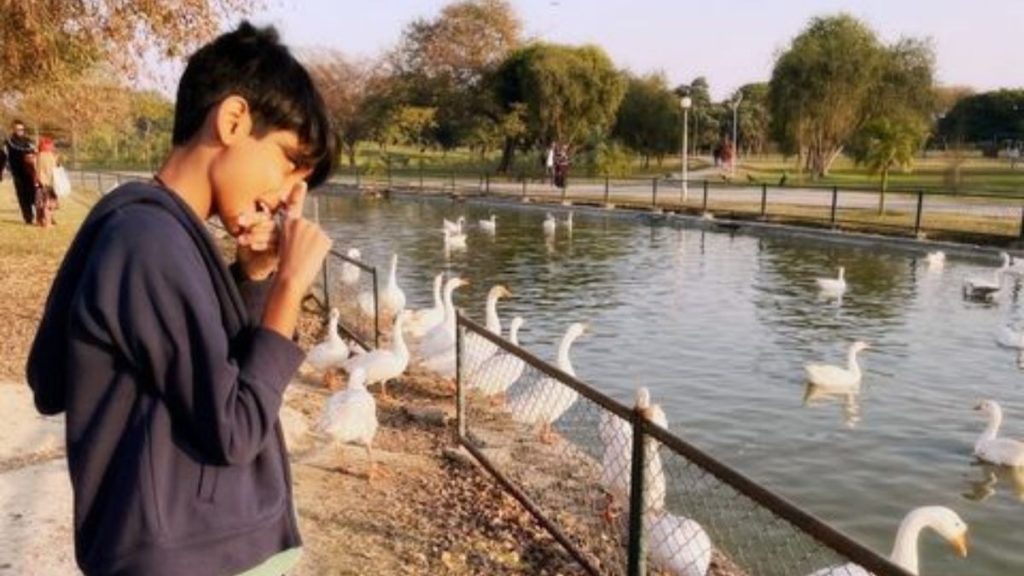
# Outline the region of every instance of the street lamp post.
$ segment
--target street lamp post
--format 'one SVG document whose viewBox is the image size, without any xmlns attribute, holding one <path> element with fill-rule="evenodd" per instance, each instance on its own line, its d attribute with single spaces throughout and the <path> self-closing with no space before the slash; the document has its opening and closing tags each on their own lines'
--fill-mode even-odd
<svg viewBox="0 0 1024 576">
<path fill-rule="evenodd" d="M 688 111 L 692 104 L 691 97 L 685 96 L 681 98 L 681 104 L 683 111 L 683 131 L 681 152 L 682 158 L 682 176 L 681 180 L 682 194 L 682 201 L 685 205 L 688 199 L 688 184 L 687 180 L 688 176 L 688 147 L 687 143 L 688 137 Z"/>
<path fill-rule="evenodd" d="M 736 165 L 739 157 L 739 149 L 737 135 L 737 114 L 738 108 L 743 98 L 743 93 L 739 92 L 732 104 L 733 116 L 733 136 L 732 141 L 733 149 L 733 153 L 731 161 L 731 176 L 735 176 Z"/>
</svg>

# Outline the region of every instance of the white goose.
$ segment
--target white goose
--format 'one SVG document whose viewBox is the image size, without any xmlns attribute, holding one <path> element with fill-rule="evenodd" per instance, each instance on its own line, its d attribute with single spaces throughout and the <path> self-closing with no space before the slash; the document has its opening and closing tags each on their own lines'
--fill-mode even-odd
<svg viewBox="0 0 1024 576">
<path fill-rule="evenodd" d="M 832 365 L 814 363 L 805 365 L 805 371 L 808 383 L 833 393 L 854 393 L 859 391 L 862 377 L 861 371 L 857 359 L 857 354 L 861 351 L 869 348 L 868 344 L 862 341 L 857 341 L 850 346 L 848 354 L 848 364 L 846 368 Z"/>
<path fill-rule="evenodd" d="M 389 317 L 399 314 L 404 310 L 406 299 L 404 292 L 397 284 L 397 272 L 398 254 L 394 253 L 391 258 L 388 278 L 385 287 L 379 294 L 379 301 L 380 313 L 382 317 Z M 358 298 L 359 308 L 365 316 L 372 316 L 374 312 L 372 290 L 360 294 Z"/>
<path fill-rule="evenodd" d="M 485 232 L 492 234 L 496 233 L 496 216 L 493 213 L 488 220 L 482 220 L 478 221 L 479 228 Z"/>
<path fill-rule="evenodd" d="M 935 251 L 927 253 L 927 254 L 925 259 L 929 269 L 936 270 L 941 269 L 944 265 L 946 257 L 944 252 L 940 251 Z"/>
<path fill-rule="evenodd" d="M 340 314 L 337 308 L 330 309 L 327 331 L 324 340 L 315 346 L 307 353 L 306 362 L 316 370 L 325 373 L 331 369 L 339 367 L 349 356 L 349 348 L 338 333 L 338 326 Z"/>
<path fill-rule="evenodd" d="M 554 234 L 556 229 L 556 219 L 551 213 L 547 213 L 542 225 L 543 231 L 546 236 L 550 236 Z"/>
<path fill-rule="evenodd" d="M 894 563 L 915 576 L 919 575 L 918 540 L 920 532 L 927 527 L 935 531 L 941 536 L 964 558 L 967 554 L 967 524 L 953 511 L 943 506 L 928 506 L 915 509 L 908 514 L 899 525 L 890 559 Z M 841 566 L 835 566 L 816 571 L 808 576 L 871 576 L 872 574 L 859 565 L 849 563 Z"/>
<path fill-rule="evenodd" d="M 366 371 L 362 368 L 356 368 L 350 373 L 347 388 L 332 395 L 328 400 L 316 428 L 320 432 L 328 435 L 338 444 L 357 444 L 365 447 L 368 460 L 368 480 L 373 478 L 375 471 L 372 449 L 372 445 L 378 426 L 376 401 L 366 388 Z"/>
<path fill-rule="evenodd" d="M 360 369 L 365 371 L 367 385 L 381 383 L 381 396 L 386 398 L 386 382 L 402 375 L 408 366 L 409 360 L 409 351 L 404 341 L 402 330 L 403 317 L 400 313 L 395 319 L 391 347 L 387 349 L 377 349 L 353 357 L 347 360 L 342 364 L 342 368 L 351 375 L 355 370 Z"/>
<path fill-rule="evenodd" d="M 816 278 L 816 283 L 821 293 L 832 296 L 840 296 L 847 290 L 847 284 L 845 280 L 845 267 L 839 266 L 837 278 Z"/>
<path fill-rule="evenodd" d="M 691 519 L 675 515 L 662 510 L 645 513 L 644 520 L 648 541 L 650 542 L 649 557 L 653 568 L 671 576 L 705 576 L 708 572 L 712 557 L 712 543 L 706 532 L 699 523 Z"/>
<path fill-rule="evenodd" d="M 444 305 L 441 293 L 444 273 L 438 273 L 433 280 L 433 306 L 429 308 L 403 312 L 406 316 L 405 329 L 408 336 L 415 339 L 421 338 L 432 329 L 444 320 Z"/>
<path fill-rule="evenodd" d="M 465 219 L 463 216 L 459 216 L 455 222 L 451 221 L 447 219 L 443 219 L 443 230 L 453 233 L 461 233 L 464 225 Z"/>
<path fill-rule="evenodd" d="M 361 269 L 357 266 L 348 262 L 342 262 L 340 274 L 340 280 L 343 286 L 350 288 L 355 287 L 359 280 L 361 273 Z M 356 248 L 352 248 L 347 251 L 347 256 L 354 260 L 361 260 L 361 252 Z"/>
<path fill-rule="evenodd" d="M 994 270 L 991 277 L 978 275 L 965 277 L 963 284 L 963 293 L 965 297 L 974 298 L 992 298 L 1002 287 L 1003 276 L 1010 267 L 1010 257 L 1006 252 L 1001 252 L 1002 266 Z"/>
<path fill-rule="evenodd" d="M 556 440 L 552 435 L 552 424 L 566 412 L 578 399 L 578 393 L 567 385 L 548 377 L 524 387 L 517 395 L 510 399 L 506 406 L 515 421 L 530 424 L 540 424 L 540 441 L 550 444 Z M 568 354 L 574 341 L 586 332 L 587 325 L 582 323 L 573 323 L 562 338 L 558 351 L 557 367 L 571 376 L 576 375 Z"/>
<path fill-rule="evenodd" d="M 443 321 L 430 330 L 421 340 L 417 349 L 419 359 L 425 360 L 454 348 L 455 342 L 456 320 L 456 310 L 452 298 L 455 290 L 470 283 L 458 277 L 452 277 L 445 282 L 443 294 L 444 316 Z"/>
<path fill-rule="evenodd" d="M 606 519 L 611 520 L 614 516 L 611 509 L 628 503 L 631 483 L 632 451 L 633 433 L 631 425 L 624 419 L 606 412 L 602 417 L 599 427 L 599 434 L 604 444 L 599 482 L 607 490 L 609 497 L 605 513 Z M 666 478 L 657 442 L 652 441 L 645 444 L 645 460 L 647 464 L 647 483 L 644 498 L 644 513 L 665 508 Z M 668 426 L 666 415 L 659 405 L 651 403 L 649 390 L 644 386 L 636 391 L 636 407 L 646 419 L 666 430 Z"/>
<path fill-rule="evenodd" d="M 464 347 L 463 374 L 471 374 L 486 360 L 498 351 L 498 347 L 488 340 L 476 334 L 467 334 Z M 498 300 L 503 297 L 511 297 L 512 293 L 503 285 L 495 285 L 489 290 L 485 306 L 486 329 L 496 336 L 501 337 L 502 333 L 501 323 L 496 308 Z"/>
<path fill-rule="evenodd" d="M 503 395 L 515 381 L 519 379 L 525 367 L 525 363 L 519 356 L 500 350 L 498 353 L 485 360 L 476 370 L 470 373 L 466 381 L 467 389 L 478 389 L 483 394 L 489 396 Z M 524 323 L 523 317 L 517 316 L 511 320 L 508 339 L 514 346 L 519 346 L 518 337 L 518 331 Z"/>
<path fill-rule="evenodd" d="M 976 442 L 974 448 L 974 455 L 985 462 L 1004 466 L 1017 467 L 1024 466 L 1024 442 L 1012 439 L 997 437 L 1003 418 L 1001 406 L 995 401 L 991 400 L 983 400 L 974 408 L 986 415 L 988 422 L 986 428 Z"/>
</svg>

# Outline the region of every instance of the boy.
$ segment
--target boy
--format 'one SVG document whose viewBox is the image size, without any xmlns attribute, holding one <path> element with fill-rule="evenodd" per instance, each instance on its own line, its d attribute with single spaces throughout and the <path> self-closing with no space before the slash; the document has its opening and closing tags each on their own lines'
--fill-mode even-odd
<svg viewBox="0 0 1024 576">
<path fill-rule="evenodd" d="M 307 185 L 318 186 L 329 174 L 337 151 L 322 100 L 306 71 L 280 43 L 274 29 L 256 29 L 246 22 L 192 55 L 178 87 L 171 152 L 152 183 L 125 184 L 99 201 L 81 227 L 57 275 L 30 354 L 27 373 L 37 408 L 45 414 L 66 413 L 67 458 L 73 491 L 76 560 L 86 574 L 147 575 L 227 575 L 268 568 L 279 574 L 295 563 L 301 543 L 295 520 L 286 450 L 278 419 L 283 392 L 304 356 L 292 341 L 300 304 L 331 244 L 324 232 L 300 215 Z M 227 269 L 203 222 L 216 214 L 239 245 L 236 264 Z"/>
</svg>

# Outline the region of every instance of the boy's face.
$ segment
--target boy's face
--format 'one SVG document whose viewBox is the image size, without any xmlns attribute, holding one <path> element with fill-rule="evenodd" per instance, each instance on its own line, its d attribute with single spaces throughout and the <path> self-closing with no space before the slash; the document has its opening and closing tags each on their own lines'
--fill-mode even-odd
<svg viewBox="0 0 1024 576">
<path fill-rule="evenodd" d="M 294 131 L 275 130 L 260 136 L 249 134 L 241 137 L 223 150 L 211 167 L 212 198 L 213 212 L 219 215 L 229 233 L 237 237 L 242 231 L 237 220 L 241 215 L 264 211 L 274 212 L 283 206 L 293 186 L 309 175 L 310 170 L 298 167 L 295 161 L 301 146 L 297 135 Z"/>
</svg>

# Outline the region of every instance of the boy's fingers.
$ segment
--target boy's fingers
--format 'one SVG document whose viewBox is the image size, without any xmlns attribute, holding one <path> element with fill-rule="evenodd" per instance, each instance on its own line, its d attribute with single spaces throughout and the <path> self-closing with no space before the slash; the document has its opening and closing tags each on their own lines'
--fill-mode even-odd
<svg viewBox="0 0 1024 576">
<path fill-rule="evenodd" d="M 302 217 L 304 202 L 307 192 L 307 184 L 303 180 L 293 186 L 286 201 L 287 209 L 287 217 L 290 219 L 298 219 Z"/>
</svg>

